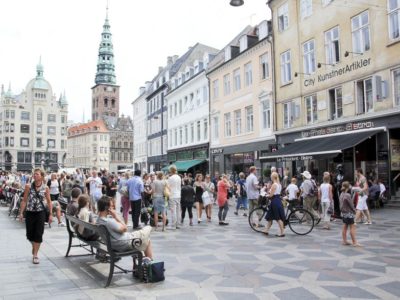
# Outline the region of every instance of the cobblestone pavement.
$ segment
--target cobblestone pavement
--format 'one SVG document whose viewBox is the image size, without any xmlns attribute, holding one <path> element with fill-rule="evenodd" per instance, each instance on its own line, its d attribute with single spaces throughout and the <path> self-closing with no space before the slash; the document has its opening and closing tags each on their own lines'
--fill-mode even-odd
<svg viewBox="0 0 400 300">
<path fill-rule="evenodd" d="M 41 265 L 31 264 L 30 245 L 25 238 L 24 225 L 8 217 L 6 208 L 0 208 L 0 283 L 0 299 L 163 299 L 185 300 L 198 299 L 357 299 L 400 299 L 400 210 L 381 209 L 372 211 L 374 225 L 358 225 L 358 235 L 362 248 L 341 245 L 340 231 L 342 222 L 334 222 L 330 231 L 323 230 L 320 225 L 307 236 L 297 236 L 288 229 L 285 238 L 268 237 L 251 230 L 245 217 L 233 215 L 233 208 L 228 212 L 230 226 L 218 226 L 215 212 L 211 223 L 196 224 L 190 228 L 186 222 L 181 229 L 152 233 L 155 259 L 165 261 L 166 271 L 166 281 L 155 284 L 145 284 L 137 281 L 129 275 L 115 275 L 111 286 L 106 289 L 102 288 L 109 265 L 100 263 L 92 257 L 64 258 L 67 247 L 67 229 L 55 226 L 45 229 L 44 243 L 40 252 Z M 123 258 L 120 263 L 129 268 L 132 263 L 130 258 Z M 72 249 L 75 254 L 82 250 Z"/>
</svg>

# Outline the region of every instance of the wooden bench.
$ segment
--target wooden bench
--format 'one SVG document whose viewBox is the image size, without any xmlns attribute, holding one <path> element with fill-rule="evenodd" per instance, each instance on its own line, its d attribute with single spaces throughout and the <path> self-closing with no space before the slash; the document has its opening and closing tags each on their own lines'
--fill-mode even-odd
<svg viewBox="0 0 400 300">
<path fill-rule="evenodd" d="M 80 247 L 91 253 L 83 255 L 72 255 L 76 256 L 95 255 L 94 248 L 98 250 L 106 255 L 106 262 L 110 264 L 110 268 L 107 281 L 104 287 L 108 287 L 110 285 L 113 275 L 123 273 L 125 274 L 133 272 L 135 276 L 142 280 L 140 271 L 142 265 L 143 253 L 138 250 L 132 250 L 123 252 L 119 252 L 111 248 L 111 236 L 105 225 L 92 224 L 81 220 L 71 215 L 66 215 L 66 226 L 69 236 L 68 248 L 65 257 L 71 256 L 69 254 L 72 247 Z M 85 239 L 75 231 L 73 224 L 76 225 L 80 225 L 98 235 L 99 239 L 91 241 Z M 129 270 L 116 265 L 117 261 L 126 256 L 134 257 L 135 264 L 133 269 Z M 114 272 L 114 267 L 115 267 L 121 271 Z M 73 240 L 78 240 L 78 243 L 73 244 Z"/>
</svg>

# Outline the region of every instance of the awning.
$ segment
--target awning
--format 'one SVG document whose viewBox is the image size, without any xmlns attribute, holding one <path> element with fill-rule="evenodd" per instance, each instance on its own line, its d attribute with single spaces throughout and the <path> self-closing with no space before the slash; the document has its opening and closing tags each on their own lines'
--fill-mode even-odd
<svg viewBox="0 0 400 300">
<path fill-rule="evenodd" d="M 203 160 L 197 159 L 199 160 L 191 160 L 181 161 L 177 161 L 174 163 L 173 164 L 177 167 L 177 171 L 180 172 L 185 172 L 189 169 L 206 161 L 207 160 Z M 167 166 L 161 169 L 165 172 L 169 171 L 169 167 L 171 166 Z"/>
<path fill-rule="evenodd" d="M 382 131 L 382 129 L 379 130 L 371 130 L 360 132 L 335 134 L 325 137 L 324 136 L 318 137 L 313 137 L 301 139 L 287 146 L 276 151 L 265 157 L 260 157 L 260 159 L 272 160 L 276 159 L 289 160 L 300 160 L 313 159 L 312 156 L 330 155 L 333 156 L 341 153 L 343 149 L 352 148 L 377 133 Z"/>
</svg>

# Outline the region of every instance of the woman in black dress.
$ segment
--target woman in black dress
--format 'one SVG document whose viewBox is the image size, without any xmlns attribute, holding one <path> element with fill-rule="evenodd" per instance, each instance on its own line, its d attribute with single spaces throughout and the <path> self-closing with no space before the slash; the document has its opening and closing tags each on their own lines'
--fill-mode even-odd
<svg viewBox="0 0 400 300">
<path fill-rule="evenodd" d="M 196 179 L 194 184 L 195 194 L 195 203 L 197 211 L 198 219 L 198 223 L 201 223 L 202 219 L 203 202 L 202 197 L 205 187 L 204 188 L 203 175 L 201 174 L 197 174 Z"/>
</svg>

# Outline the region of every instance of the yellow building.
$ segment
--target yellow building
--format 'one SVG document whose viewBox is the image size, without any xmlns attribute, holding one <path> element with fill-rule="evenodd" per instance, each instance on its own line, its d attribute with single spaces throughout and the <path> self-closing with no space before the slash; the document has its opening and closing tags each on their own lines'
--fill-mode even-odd
<svg viewBox="0 0 400 300">
<path fill-rule="evenodd" d="M 275 77 L 274 83 L 276 102 L 276 128 L 278 151 L 262 158 L 281 169 L 288 167 L 291 174 L 308 169 L 316 178 L 321 178 L 323 171 L 334 171 L 339 163 L 344 166 L 345 178 L 352 181 L 354 168 L 362 168 L 369 177 L 382 179 L 387 186 L 400 171 L 399 147 L 400 138 L 400 1 L 386 0 L 357 1 L 331 0 L 315 1 L 311 0 L 270 0 L 268 4 L 272 12 Z"/>
<path fill-rule="evenodd" d="M 253 165 L 260 166 L 259 156 L 261 152 L 265 154 L 269 152 L 269 142 L 274 145 L 273 126 L 273 105 L 271 60 L 272 50 L 269 33 L 270 23 L 264 21 L 255 27 L 248 26 L 236 37 L 209 63 L 207 74 L 210 85 L 210 162 L 212 174 L 219 173 L 227 173 L 235 176 L 241 171 L 247 172 L 248 168 Z"/>
</svg>

